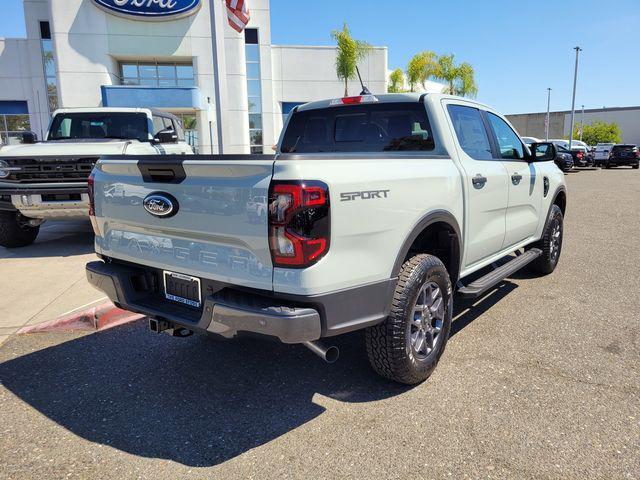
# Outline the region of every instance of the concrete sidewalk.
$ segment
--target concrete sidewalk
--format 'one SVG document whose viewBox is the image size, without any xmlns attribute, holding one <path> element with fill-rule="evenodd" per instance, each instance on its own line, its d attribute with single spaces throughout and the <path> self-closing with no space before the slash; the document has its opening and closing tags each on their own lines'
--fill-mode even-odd
<svg viewBox="0 0 640 480">
<path fill-rule="evenodd" d="M 96 259 L 93 247 L 93 233 L 89 221 L 53 221 L 44 223 L 36 243 L 24 248 L 8 250 L 0 247 L 0 334 L 0 344 L 22 327 L 50 320 L 74 310 L 106 301 L 105 296 L 89 285 L 86 279 L 84 267 L 87 262 Z"/>
</svg>

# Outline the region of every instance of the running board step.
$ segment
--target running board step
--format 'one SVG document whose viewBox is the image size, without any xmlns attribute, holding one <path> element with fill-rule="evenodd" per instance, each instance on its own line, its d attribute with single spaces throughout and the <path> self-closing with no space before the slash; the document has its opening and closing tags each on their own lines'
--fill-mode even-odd
<svg viewBox="0 0 640 480">
<path fill-rule="evenodd" d="M 465 287 L 459 288 L 458 293 L 464 298 L 475 298 L 481 295 L 494 286 L 517 271 L 524 267 L 537 258 L 542 254 L 542 250 L 537 248 L 533 248 L 514 258 L 505 264 L 488 273 L 488 274 L 476 280 Z"/>
</svg>

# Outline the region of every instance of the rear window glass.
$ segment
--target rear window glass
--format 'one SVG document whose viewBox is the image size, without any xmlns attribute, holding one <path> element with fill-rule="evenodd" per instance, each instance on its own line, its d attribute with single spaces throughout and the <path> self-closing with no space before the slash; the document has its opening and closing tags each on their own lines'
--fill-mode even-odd
<svg viewBox="0 0 640 480">
<path fill-rule="evenodd" d="M 293 113 L 285 133 L 281 149 L 283 153 L 361 152 L 410 151 L 429 151 L 435 148 L 431 130 L 423 103 L 389 103 L 339 106 Z"/>
<path fill-rule="evenodd" d="M 632 150 L 636 148 L 636 146 L 634 145 L 617 145 L 613 147 L 614 152 L 615 151 L 628 150 Z"/>
</svg>

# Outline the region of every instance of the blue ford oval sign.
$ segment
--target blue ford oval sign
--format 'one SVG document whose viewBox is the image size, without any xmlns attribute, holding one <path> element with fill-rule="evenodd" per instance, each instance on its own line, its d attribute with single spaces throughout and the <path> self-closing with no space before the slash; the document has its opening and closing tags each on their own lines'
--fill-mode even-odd
<svg viewBox="0 0 640 480">
<path fill-rule="evenodd" d="M 176 199 L 171 195 L 163 193 L 154 193 L 149 195 L 144 199 L 143 204 L 146 211 L 152 215 L 157 217 L 166 218 L 170 217 L 176 214 L 178 210 L 178 204 Z"/>
<path fill-rule="evenodd" d="M 202 0 L 93 0 L 95 4 L 112 14 L 140 19 L 153 20 L 168 20 L 193 14 L 201 7 Z"/>
</svg>

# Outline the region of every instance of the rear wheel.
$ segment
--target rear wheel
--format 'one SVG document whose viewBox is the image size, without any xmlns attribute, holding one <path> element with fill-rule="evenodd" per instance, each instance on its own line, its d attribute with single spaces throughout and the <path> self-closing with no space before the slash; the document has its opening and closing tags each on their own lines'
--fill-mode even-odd
<svg viewBox="0 0 640 480">
<path fill-rule="evenodd" d="M 553 205 L 550 214 L 545 231 L 541 240 L 532 246 L 542 250 L 542 255 L 531 263 L 531 269 L 541 274 L 546 275 L 552 273 L 555 269 L 558 263 L 562 249 L 563 235 L 563 215 L 561 210 L 557 205 Z"/>
<path fill-rule="evenodd" d="M 636 164 L 631 167 L 634 169 L 638 169 L 640 166 L 640 164 Z"/>
<path fill-rule="evenodd" d="M 385 321 L 367 329 L 365 333 L 367 353 L 372 367 L 378 374 L 400 383 L 409 384 L 417 384 L 427 379 L 436 367 L 446 345 L 451 327 L 452 313 L 452 289 L 448 273 L 442 262 L 434 256 L 422 254 L 413 257 L 406 261 L 399 276 L 390 313 Z"/>
<path fill-rule="evenodd" d="M 8 248 L 15 248 L 27 246 L 34 242 L 39 232 L 39 226 L 29 226 L 27 219 L 18 212 L 4 211 L 0 211 L 0 246 Z"/>
</svg>

